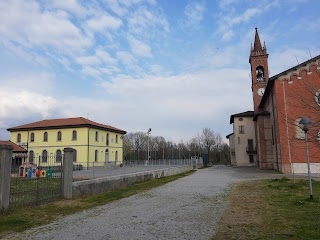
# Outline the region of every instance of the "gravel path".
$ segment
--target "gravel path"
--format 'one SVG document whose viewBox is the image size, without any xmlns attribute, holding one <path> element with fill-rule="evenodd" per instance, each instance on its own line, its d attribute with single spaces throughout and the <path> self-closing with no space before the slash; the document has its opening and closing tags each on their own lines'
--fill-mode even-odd
<svg viewBox="0 0 320 240">
<path fill-rule="evenodd" d="M 86 211 L 71 215 L 53 223 L 32 229 L 22 233 L 9 236 L 4 239 L 71 239 L 83 240 L 86 239 L 128 239 L 132 240 L 139 239 L 211 239 L 215 231 L 215 226 L 222 214 L 224 206 L 224 197 L 232 183 L 245 179 L 279 177 L 279 174 L 261 171 L 251 168 L 235 168 L 220 166 L 215 166 L 210 168 L 199 170 L 193 174 L 155 189 Z"/>
</svg>

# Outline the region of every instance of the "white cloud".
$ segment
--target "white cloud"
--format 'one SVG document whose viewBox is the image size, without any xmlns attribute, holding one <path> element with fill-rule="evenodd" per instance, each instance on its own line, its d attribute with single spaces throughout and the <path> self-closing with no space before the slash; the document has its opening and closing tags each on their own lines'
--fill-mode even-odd
<svg viewBox="0 0 320 240">
<path fill-rule="evenodd" d="M 86 75 L 89 76 L 91 76 L 98 79 L 100 78 L 101 72 L 95 68 L 90 66 L 85 66 L 83 67 L 81 72 Z"/>
<path fill-rule="evenodd" d="M 262 11 L 258 8 L 248 8 L 243 14 L 236 16 L 226 16 L 224 19 L 225 23 L 231 26 L 245 22 L 249 21 L 252 17 L 259 15 L 261 12 Z"/>
<path fill-rule="evenodd" d="M 152 57 L 151 49 L 150 46 L 143 42 L 131 36 L 129 36 L 128 39 L 130 45 L 133 53 L 138 56 L 147 57 Z"/>
<path fill-rule="evenodd" d="M 128 52 L 124 51 L 120 51 L 116 53 L 117 57 L 126 67 L 130 69 L 131 68 L 135 66 L 136 66 L 137 62 L 136 64 L 136 59 Z"/>
<path fill-rule="evenodd" d="M 123 24 L 121 19 L 120 19 L 106 14 L 101 16 L 92 18 L 88 20 L 86 24 L 87 28 L 93 32 L 98 32 L 102 33 L 107 30 L 115 30 L 121 27 Z"/>
<path fill-rule="evenodd" d="M 0 105 L 0 122 L 2 118 L 3 119 L 22 119 L 31 117 L 35 114 L 39 115 L 43 118 L 47 118 L 50 114 L 50 109 L 55 108 L 56 100 L 52 97 L 39 94 L 39 93 L 22 90 L 15 91 L 11 91 L 11 89 L 3 89 L 3 87 L 0 91 L 0 96 L 1 100 Z"/>
<path fill-rule="evenodd" d="M 0 11 L 7 14 L 0 14 L 0 20 L 1 24 L 0 29 L 0 34 L 2 41 L 7 41 L 17 43 L 28 48 L 38 47 L 42 48 L 49 47 L 55 48 L 66 53 L 71 53 L 75 51 L 81 51 L 84 47 L 88 47 L 92 44 L 91 40 L 84 35 L 79 28 L 78 28 L 68 19 L 68 15 L 62 11 L 41 11 L 40 5 L 36 2 L 31 0 L 27 2 L 14 0 L 9 2 L 1 1 L 0 4 Z"/>
<path fill-rule="evenodd" d="M 125 7 L 121 6 L 118 0 L 105 0 L 107 7 L 111 9 L 114 13 L 120 16 L 123 16 L 128 12 L 127 7 Z"/>
<path fill-rule="evenodd" d="M 115 65 L 117 62 L 117 60 L 111 57 L 109 53 L 101 49 L 97 49 L 96 51 L 96 55 L 103 63 L 111 65 Z"/>
<path fill-rule="evenodd" d="M 226 32 L 222 35 L 222 39 L 225 41 L 229 41 L 234 35 L 233 31 L 231 30 L 230 30 Z"/>
<path fill-rule="evenodd" d="M 100 64 L 100 59 L 96 56 L 84 56 L 82 57 L 77 57 L 76 60 L 77 63 L 83 65 L 95 65 Z"/>
<path fill-rule="evenodd" d="M 46 2 L 46 5 L 51 7 L 53 8 L 57 8 L 68 11 L 68 12 L 73 13 L 79 16 L 83 16 L 86 12 L 87 11 L 83 6 L 79 4 L 77 0 L 48 0 L 50 1 Z"/>
<path fill-rule="evenodd" d="M 26 91 L 35 92 L 39 91 L 40 88 L 43 95 L 44 94 L 49 94 L 54 88 L 54 81 L 56 80 L 54 75 L 46 72 L 41 71 L 35 72 L 19 71 L 17 68 L 16 72 L 9 73 L 5 74 L 1 74 L 0 79 L 0 83 L 2 86 L 1 90 L 3 88 L 11 89 L 11 92 L 18 91 Z"/>
<path fill-rule="evenodd" d="M 145 36 L 148 29 L 151 28 L 155 29 L 156 28 L 160 28 L 164 30 L 165 32 L 169 32 L 170 31 L 170 27 L 168 22 L 165 16 L 157 14 L 148 9 L 144 7 L 140 7 L 135 11 L 128 17 L 128 25 L 130 32 L 137 34 L 142 34 Z"/>
<path fill-rule="evenodd" d="M 201 130 L 205 125 L 216 129 L 219 125 L 220 133 L 227 135 L 231 129 L 227 128 L 229 119 L 231 114 L 252 109 L 251 88 L 251 81 L 248 77 L 248 71 L 239 69 L 222 69 L 215 71 L 190 74 L 173 75 L 166 77 L 148 75 L 143 78 L 133 78 L 129 76 L 120 76 L 114 79 L 110 82 L 104 82 L 100 85 L 106 90 L 108 96 L 116 99 L 116 105 L 113 109 L 119 119 L 125 119 L 129 116 L 132 121 L 121 121 L 128 131 L 145 128 L 145 126 L 151 126 L 166 137 L 170 137 L 170 131 L 174 131 L 181 136 L 192 137 L 196 132 Z M 177 127 L 173 128 L 172 123 Z"/>
<path fill-rule="evenodd" d="M 189 3 L 185 8 L 184 13 L 186 17 L 186 21 L 187 25 L 195 26 L 199 24 L 203 19 L 203 15 L 205 10 L 205 6 L 204 3 L 196 2 L 191 2 L 193 3 Z"/>
</svg>

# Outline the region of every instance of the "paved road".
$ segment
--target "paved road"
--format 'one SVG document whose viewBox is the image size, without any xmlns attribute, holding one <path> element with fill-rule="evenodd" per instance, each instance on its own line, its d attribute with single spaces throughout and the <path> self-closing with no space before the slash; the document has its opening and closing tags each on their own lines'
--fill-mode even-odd
<svg viewBox="0 0 320 240">
<path fill-rule="evenodd" d="M 220 219 L 225 205 L 224 197 L 232 183 L 245 179 L 280 177 L 273 172 L 267 172 L 258 170 L 251 168 L 235 168 L 220 166 L 215 166 L 210 168 L 199 170 L 195 173 L 189 176 L 170 183 L 164 186 L 99 207 L 69 216 L 50 224 L 32 229 L 22 233 L 10 236 L 6 239 L 75 239 L 79 240 L 90 239 L 119 239 L 123 240 L 146 239 L 150 240 L 155 239 L 211 239 L 214 234 L 217 221 Z"/>
</svg>

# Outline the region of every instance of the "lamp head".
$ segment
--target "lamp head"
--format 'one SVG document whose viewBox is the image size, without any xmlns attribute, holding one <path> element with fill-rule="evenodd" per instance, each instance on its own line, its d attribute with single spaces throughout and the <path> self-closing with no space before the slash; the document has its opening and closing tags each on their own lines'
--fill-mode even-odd
<svg viewBox="0 0 320 240">
<path fill-rule="evenodd" d="M 301 118 L 301 121 L 300 119 L 299 124 L 303 131 L 307 132 L 308 131 L 310 126 L 312 123 L 310 119 L 306 118 Z"/>
</svg>

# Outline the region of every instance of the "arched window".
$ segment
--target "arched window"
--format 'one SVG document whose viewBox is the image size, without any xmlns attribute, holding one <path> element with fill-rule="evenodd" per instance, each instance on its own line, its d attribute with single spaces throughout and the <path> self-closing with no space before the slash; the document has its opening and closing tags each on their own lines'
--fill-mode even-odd
<svg viewBox="0 0 320 240">
<path fill-rule="evenodd" d="M 21 141 L 21 134 L 19 132 L 17 135 L 17 143 L 20 143 Z"/>
<path fill-rule="evenodd" d="M 29 152 L 29 162 L 34 162 L 34 152 L 35 151 L 31 150 Z"/>
<path fill-rule="evenodd" d="M 118 151 L 115 151 L 115 161 L 117 164 L 118 158 Z"/>
<path fill-rule="evenodd" d="M 118 135 L 116 135 L 116 140 L 115 140 L 117 144 L 118 142 Z"/>
<path fill-rule="evenodd" d="M 46 142 L 48 141 L 48 133 L 46 132 L 44 132 L 43 137 L 43 141 Z"/>
<path fill-rule="evenodd" d="M 77 131 L 75 130 L 73 130 L 72 135 L 72 140 L 75 141 L 77 140 Z"/>
<path fill-rule="evenodd" d="M 106 139 L 106 144 L 108 147 L 109 143 L 109 134 L 107 132 Z"/>
<path fill-rule="evenodd" d="M 58 131 L 57 134 L 57 141 L 61 141 L 62 139 L 62 135 L 61 131 Z"/>
<path fill-rule="evenodd" d="M 98 150 L 95 150 L 95 162 L 99 161 L 98 160 Z"/>
<path fill-rule="evenodd" d="M 33 132 L 30 134 L 30 142 L 34 142 L 35 138 L 35 136 Z"/>
<path fill-rule="evenodd" d="M 62 161 L 62 154 L 61 150 L 57 150 L 56 153 L 56 161 L 57 163 L 61 163 Z"/>
<path fill-rule="evenodd" d="M 95 136 L 95 141 L 98 141 L 99 136 L 98 131 L 96 131 Z"/>
<path fill-rule="evenodd" d="M 48 157 L 48 152 L 45 150 L 43 150 L 42 155 L 42 161 L 43 163 L 47 163 Z"/>
<path fill-rule="evenodd" d="M 262 66 L 258 66 L 256 69 L 256 74 L 258 83 L 259 82 L 263 82 L 264 80 L 264 70 Z"/>
<path fill-rule="evenodd" d="M 75 148 L 74 151 L 73 162 L 76 162 L 77 160 L 77 150 Z"/>
</svg>

